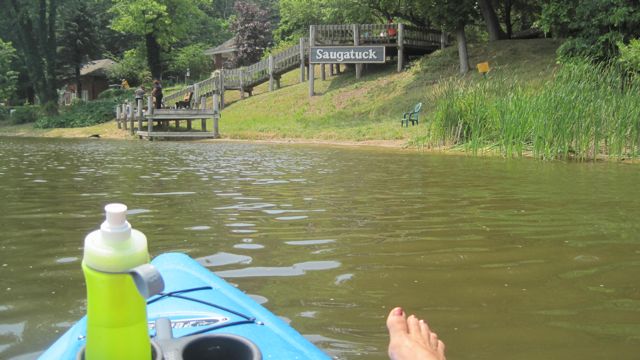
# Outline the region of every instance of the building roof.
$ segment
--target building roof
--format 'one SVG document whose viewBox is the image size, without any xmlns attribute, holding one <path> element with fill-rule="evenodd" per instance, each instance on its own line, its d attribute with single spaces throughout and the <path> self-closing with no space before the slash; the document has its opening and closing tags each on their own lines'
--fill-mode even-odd
<svg viewBox="0 0 640 360">
<path fill-rule="evenodd" d="M 211 48 L 204 51 L 204 54 L 207 55 L 226 54 L 236 52 L 237 50 L 235 43 L 235 37 L 233 37 L 220 45 L 214 48 Z"/>
<path fill-rule="evenodd" d="M 116 62 L 110 59 L 101 59 L 97 60 L 91 61 L 83 65 L 80 71 L 80 75 L 83 76 L 91 75 L 92 76 L 106 76 L 106 71 L 113 66 Z"/>
</svg>

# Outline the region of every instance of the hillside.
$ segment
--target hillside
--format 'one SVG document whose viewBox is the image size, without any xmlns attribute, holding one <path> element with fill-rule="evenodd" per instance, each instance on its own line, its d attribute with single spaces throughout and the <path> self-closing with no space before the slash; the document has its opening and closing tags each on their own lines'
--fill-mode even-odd
<svg viewBox="0 0 640 360">
<path fill-rule="evenodd" d="M 411 108 L 418 102 L 424 102 L 421 118 L 427 120 L 432 116 L 444 83 L 462 78 L 458 74 L 457 51 L 454 46 L 411 62 L 408 70 L 401 73 L 395 72 L 395 62 L 377 67 L 369 66 L 360 82 L 351 71 L 338 76 L 328 77 L 326 81 L 319 80 L 319 69 L 316 70 L 316 97 L 308 98 L 308 82 L 299 84 L 297 70 L 287 74 L 282 78 L 283 88 L 270 94 L 264 84 L 254 90 L 254 96 L 242 101 L 234 101 L 238 97 L 237 92 L 228 92 L 227 100 L 232 102 L 223 112 L 220 128 L 223 137 L 243 139 L 279 139 L 288 138 L 338 141 L 397 140 L 408 141 L 426 132 L 423 120 L 419 126 L 400 128 L 400 120 L 403 112 Z M 469 82 L 487 82 L 495 78 L 510 79 L 535 87 L 551 77 L 555 61 L 555 51 L 561 42 L 555 40 L 538 39 L 534 40 L 501 41 L 497 43 L 470 45 L 470 65 L 489 60 L 492 70 L 486 80 L 474 70 L 461 80 Z"/>
</svg>

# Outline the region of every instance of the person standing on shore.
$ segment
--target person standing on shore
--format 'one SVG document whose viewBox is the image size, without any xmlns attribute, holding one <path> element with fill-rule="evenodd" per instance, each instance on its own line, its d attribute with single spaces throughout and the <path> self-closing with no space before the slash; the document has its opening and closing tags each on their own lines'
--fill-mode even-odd
<svg viewBox="0 0 640 360">
<path fill-rule="evenodd" d="M 159 80 L 154 80 L 154 83 L 152 93 L 153 98 L 154 96 L 155 102 L 155 108 L 157 109 L 161 109 L 162 105 L 162 99 L 163 97 L 162 88 L 161 84 Z"/>
<path fill-rule="evenodd" d="M 144 96 L 146 93 L 145 89 L 143 85 L 140 85 L 135 91 L 135 95 L 136 105 L 138 102 L 138 100 L 143 100 Z"/>
</svg>

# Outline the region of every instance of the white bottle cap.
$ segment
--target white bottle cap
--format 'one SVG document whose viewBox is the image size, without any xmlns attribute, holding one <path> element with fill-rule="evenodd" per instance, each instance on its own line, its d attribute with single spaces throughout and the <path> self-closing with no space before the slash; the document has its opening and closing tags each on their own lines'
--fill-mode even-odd
<svg viewBox="0 0 640 360">
<path fill-rule="evenodd" d="M 106 220 L 102 223 L 100 228 L 104 239 L 109 240 L 122 241 L 128 239 L 131 235 L 131 227 L 130 223 L 126 221 L 126 214 L 127 206 L 119 203 L 113 203 L 105 206 Z"/>
</svg>

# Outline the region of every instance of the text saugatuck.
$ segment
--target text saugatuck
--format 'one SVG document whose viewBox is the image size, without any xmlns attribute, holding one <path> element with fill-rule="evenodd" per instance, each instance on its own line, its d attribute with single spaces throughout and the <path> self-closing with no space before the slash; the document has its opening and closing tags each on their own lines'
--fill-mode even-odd
<svg viewBox="0 0 640 360">
<path fill-rule="evenodd" d="M 335 50 L 315 49 L 315 59 L 320 60 L 330 60 L 338 62 L 353 60 L 381 60 L 378 55 L 374 49 L 358 50 L 353 49 L 347 50 Z"/>
</svg>

